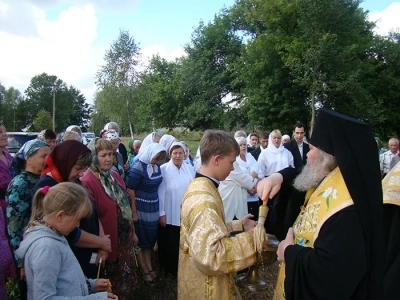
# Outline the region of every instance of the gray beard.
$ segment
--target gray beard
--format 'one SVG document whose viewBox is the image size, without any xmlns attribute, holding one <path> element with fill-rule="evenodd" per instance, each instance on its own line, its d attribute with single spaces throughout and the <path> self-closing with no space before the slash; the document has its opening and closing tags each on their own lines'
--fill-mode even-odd
<svg viewBox="0 0 400 300">
<path fill-rule="evenodd" d="M 321 164 L 319 161 L 316 162 L 312 164 L 306 164 L 302 171 L 296 178 L 294 181 L 293 185 L 295 189 L 299 190 L 304 192 L 312 188 L 317 188 L 320 183 L 329 173 Z"/>
</svg>

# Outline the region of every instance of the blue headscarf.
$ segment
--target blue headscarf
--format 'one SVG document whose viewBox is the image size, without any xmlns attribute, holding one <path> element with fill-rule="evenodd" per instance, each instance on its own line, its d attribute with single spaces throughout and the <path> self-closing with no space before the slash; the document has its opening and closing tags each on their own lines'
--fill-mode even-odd
<svg viewBox="0 0 400 300">
<path fill-rule="evenodd" d="M 31 140 L 25 143 L 18 151 L 15 155 L 12 162 L 12 166 L 17 176 L 25 167 L 25 165 L 26 159 L 34 154 L 41 148 L 46 146 L 49 147 L 49 145 L 45 142 L 44 141 L 35 139 L 36 140 Z"/>
</svg>

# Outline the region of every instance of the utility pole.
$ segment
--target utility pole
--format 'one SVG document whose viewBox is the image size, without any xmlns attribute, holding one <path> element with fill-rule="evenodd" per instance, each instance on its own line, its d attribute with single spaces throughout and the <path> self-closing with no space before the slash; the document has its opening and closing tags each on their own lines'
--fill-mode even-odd
<svg viewBox="0 0 400 300">
<path fill-rule="evenodd" d="M 53 86 L 53 106 L 52 121 L 52 128 L 53 126 L 52 130 L 55 131 L 55 86 Z"/>
</svg>

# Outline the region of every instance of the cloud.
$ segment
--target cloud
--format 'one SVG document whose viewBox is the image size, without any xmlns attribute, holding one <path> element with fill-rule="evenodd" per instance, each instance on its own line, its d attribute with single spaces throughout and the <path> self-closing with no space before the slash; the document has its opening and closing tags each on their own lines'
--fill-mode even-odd
<svg viewBox="0 0 400 300">
<path fill-rule="evenodd" d="M 400 30 L 400 2 L 393 2 L 387 8 L 380 12 L 373 12 L 369 14 L 369 20 L 376 22 L 377 26 L 374 31 L 380 35 L 387 35 L 391 31 L 396 31 Z"/>
<path fill-rule="evenodd" d="M 118 12 L 122 11 L 126 12 L 134 9 L 139 1 L 140 0 L 23 0 L 23 1 L 34 4 L 34 5 L 43 9 L 49 9 L 57 7 L 61 5 L 70 6 L 83 6 L 89 4 L 93 6 L 96 11 L 113 12 Z M 14 0 L 6 0 L 9 1 L 16 1 Z"/>
<path fill-rule="evenodd" d="M 179 57 L 187 55 L 186 54 L 183 48 L 184 47 L 178 47 L 169 51 L 168 51 L 166 46 L 164 45 L 151 45 L 153 46 L 146 47 L 141 50 L 141 54 L 143 63 L 147 65 L 152 56 L 157 55 L 164 58 L 169 61 L 172 61 Z"/>
<path fill-rule="evenodd" d="M 73 85 L 80 90 L 93 90 L 94 82 L 94 75 L 102 61 L 105 49 L 93 47 L 97 34 L 98 22 L 93 5 L 88 4 L 81 6 L 71 6 L 62 11 L 57 20 L 49 20 L 45 10 L 33 6 L 27 1 L 21 2 L 17 5 L 11 5 L 9 1 L 0 1 L 0 24 L 15 16 L 15 11 L 22 9 L 26 15 L 26 22 L 30 28 L 25 31 L 17 32 L 10 25 L 6 28 L 0 26 L 0 39 L 3 45 L 0 49 L 0 79 L 3 85 L 7 87 L 12 86 L 19 89 L 23 92 L 29 84 L 31 78 L 43 72 L 57 76 L 69 85 Z M 85 95 L 89 100 L 93 95 Z"/>
</svg>

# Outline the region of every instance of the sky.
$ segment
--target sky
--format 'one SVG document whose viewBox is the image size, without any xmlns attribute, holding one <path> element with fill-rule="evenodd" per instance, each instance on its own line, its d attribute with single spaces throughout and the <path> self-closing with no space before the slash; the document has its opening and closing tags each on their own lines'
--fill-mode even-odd
<svg viewBox="0 0 400 300">
<path fill-rule="evenodd" d="M 69 0 L 0 0 L 0 81 L 3 86 L 17 88 L 23 93 L 28 86 L 32 77 L 45 72 L 50 75 L 55 75 L 69 85 L 73 85 L 84 94 L 89 103 L 92 103 L 95 90 L 95 74 L 104 62 L 103 58 L 106 51 L 117 38 L 120 29 L 128 30 L 140 46 L 143 60 L 147 61 L 152 55 L 157 54 L 167 59 L 171 60 L 184 54 L 183 46 L 189 42 L 193 29 L 198 26 L 200 21 L 209 22 L 224 6 L 229 7 L 236 1 L 232 0 Z M 376 33 L 384 35 L 391 29 L 400 29 L 400 1 L 380 0 L 365 0 L 360 6 L 369 11 L 369 19 L 377 22 Z"/>
</svg>

